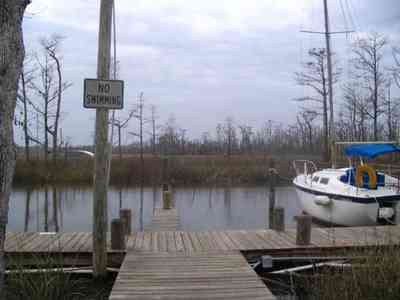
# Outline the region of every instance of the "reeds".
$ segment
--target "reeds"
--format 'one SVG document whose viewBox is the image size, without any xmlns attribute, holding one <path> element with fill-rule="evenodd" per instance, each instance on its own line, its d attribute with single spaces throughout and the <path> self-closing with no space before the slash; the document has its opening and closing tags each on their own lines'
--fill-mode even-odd
<svg viewBox="0 0 400 300">
<path fill-rule="evenodd" d="M 370 249 L 357 251 L 356 255 L 364 258 L 353 263 L 348 267 L 343 268 L 325 269 L 319 274 L 310 279 L 308 283 L 310 294 L 309 299 L 344 300 L 373 299 L 398 300 L 400 297 L 400 278 L 399 274 L 400 268 L 400 263 L 399 250 L 398 246 L 393 245 L 388 247 L 378 246 Z"/>
<path fill-rule="evenodd" d="M 29 268 L 20 261 L 15 261 L 8 265 L 10 270 L 6 277 L 6 299 L 13 300 L 24 300 L 28 299 L 33 300 L 78 300 L 89 299 L 98 300 L 107 299 L 113 283 L 113 278 L 108 278 L 101 280 L 101 282 L 93 280 L 90 276 L 86 276 L 64 271 L 63 266 L 62 258 L 47 257 L 45 258 L 35 258 Z"/>
<path fill-rule="evenodd" d="M 237 155 L 229 157 L 222 155 L 178 155 L 169 157 L 167 170 L 163 169 L 164 163 L 163 159 L 157 156 L 145 155 L 144 170 L 142 171 L 139 157 L 134 155 L 124 157 L 121 162 L 116 156 L 112 162 L 110 183 L 116 185 L 135 186 L 142 182 L 141 178 L 143 174 L 143 184 L 148 185 L 160 184 L 164 179 L 177 185 L 209 185 L 229 183 L 236 184 L 266 184 L 268 179 L 268 165 L 269 157 L 261 155 Z M 38 185 L 47 183 L 52 184 L 91 184 L 93 176 L 93 161 L 89 158 L 73 158 L 66 160 L 59 160 L 56 167 L 49 164 L 47 170 L 44 161 L 38 160 L 29 163 L 18 159 L 14 180 L 14 184 L 29 184 Z M 282 178 L 292 177 L 294 173 L 290 166 L 291 158 L 276 158 L 278 171 Z M 168 178 L 163 179 L 163 175 Z"/>
</svg>

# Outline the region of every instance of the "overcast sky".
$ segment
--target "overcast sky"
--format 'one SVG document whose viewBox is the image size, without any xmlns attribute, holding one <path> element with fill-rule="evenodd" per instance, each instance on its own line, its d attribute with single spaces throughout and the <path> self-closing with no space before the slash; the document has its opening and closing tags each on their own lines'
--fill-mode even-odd
<svg viewBox="0 0 400 300">
<path fill-rule="evenodd" d="M 120 76 L 125 82 L 125 105 L 127 109 L 133 106 L 140 92 L 144 92 L 146 103 L 156 105 L 160 118 L 159 122 L 164 123 L 171 115 L 175 117 L 179 126 L 186 129 L 191 137 L 200 136 L 205 130 L 214 133 L 216 124 L 231 115 L 237 123 L 260 127 L 267 119 L 287 124 L 294 123 L 298 105 L 291 99 L 307 94 L 305 90 L 296 86 L 293 74 L 300 69 L 300 62 L 306 58 L 307 48 L 323 46 L 323 36 L 300 33 L 300 30 L 323 31 L 322 0 L 116 0 L 117 18 L 117 57 L 121 64 Z M 62 48 L 65 79 L 74 85 L 65 92 L 63 106 L 63 121 L 64 135 L 69 136 L 75 145 L 92 143 L 94 112 L 82 107 L 83 78 L 95 78 L 96 70 L 99 0 L 71 0 L 67 1 L 33 0 L 24 23 L 25 44 L 28 52 L 36 51 L 40 37 L 57 33 L 66 37 Z M 392 43 L 400 45 L 398 37 L 400 30 L 400 0 L 328 0 L 331 16 L 332 30 L 356 30 L 358 35 L 373 30 L 386 34 Z M 333 47 L 342 64 L 346 65 L 351 37 L 339 35 L 333 38 Z M 17 130 L 17 141 L 22 134 Z M 130 130 L 135 130 L 134 120 Z M 341 3 L 346 17 L 343 17 Z"/>
</svg>

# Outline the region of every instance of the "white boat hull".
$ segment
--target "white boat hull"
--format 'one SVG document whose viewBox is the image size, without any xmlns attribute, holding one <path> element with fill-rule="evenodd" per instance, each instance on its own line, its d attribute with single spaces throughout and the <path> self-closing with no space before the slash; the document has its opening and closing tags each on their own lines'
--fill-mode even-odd
<svg viewBox="0 0 400 300">
<path fill-rule="evenodd" d="M 334 224 L 348 226 L 358 226 L 377 225 L 377 216 L 379 205 L 376 203 L 363 203 L 353 202 L 347 199 L 331 199 L 329 205 L 325 205 L 317 204 L 316 195 L 303 190 L 303 189 L 295 188 L 303 210 L 308 214 L 322 221 Z"/>
</svg>

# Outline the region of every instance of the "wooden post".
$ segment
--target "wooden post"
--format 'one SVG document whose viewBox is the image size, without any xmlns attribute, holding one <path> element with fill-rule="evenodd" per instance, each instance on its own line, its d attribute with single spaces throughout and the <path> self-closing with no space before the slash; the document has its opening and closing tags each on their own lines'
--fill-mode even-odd
<svg viewBox="0 0 400 300">
<path fill-rule="evenodd" d="M 96 110 L 95 156 L 94 169 L 94 189 L 93 212 L 93 275 L 96 277 L 102 277 L 106 276 L 107 268 L 107 251 L 106 247 L 107 233 L 107 202 L 109 157 L 108 150 L 108 109 L 100 108 Z M 113 0 L 101 0 L 100 15 L 99 37 L 98 46 L 98 58 L 97 75 L 98 79 L 109 79 L 110 62 L 111 34 L 112 14 Z"/>
<path fill-rule="evenodd" d="M 123 250 L 126 248 L 125 241 L 125 234 L 124 223 L 122 219 L 113 219 L 111 223 L 111 249 L 116 250 Z"/>
<path fill-rule="evenodd" d="M 164 191 L 163 194 L 163 209 L 171 209 L 172 207 L 172 192 L 170 191 Z"/>
<path fill-rule="evenodd" d="M 163 188 L 165 183 L 166 185 L 169 180 L 169 161 L 168 157 L 162 157 L 162 168 L 161 172 Z"/>
<path fill-rule="evenodd" d="M 168 184 L 164 182 L 162 186 L 163 193 L 165 191 L 167 191 L 169 190 L 169 184 Z"/>
<path fill-rule="evenodd" d="M 275 199 L 275 194 L 276 176 L 275 163 L 273 158 L 271 158 L 269 162 L 269 228 L 272 229 L 274 228 L 274 219 Z"/>
<path fill-rule="evenodd" d="M 276 207 L 274 211 L 274 218 L 273 216 L 274 224 L 274 229 L 277 231 L 285 231 L 285 221 L 284 208 L 282 207 Z"/>
<path fill-rule="evenodd" d="M 121 209 L 120 212 L 120 217 L 123 223 L 124 227 L 124 235 L 130 235 L 132 231 L 132 211 L 129 209 Z"/>
<path fill-rule="evenodd" d="M 307 215 L 296 216 L 297 222 L 297 223 L 296 244 L 302 246 L 309 245 L 311 241 L 311 229 L 312 217 L 308 215 Z"/>
</svg>

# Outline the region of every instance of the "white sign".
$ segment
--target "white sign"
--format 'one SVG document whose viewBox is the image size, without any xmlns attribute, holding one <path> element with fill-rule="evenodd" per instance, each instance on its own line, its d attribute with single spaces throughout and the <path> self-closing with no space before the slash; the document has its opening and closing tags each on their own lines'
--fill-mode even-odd
<svg viewBox="0 0 400 300">
<path fill-rule="evenodd" d="M 120 80 L 108 80 L 88 79 L 84 79 L 84 108 L 96 108 L 119 109 L 123 109 L 124 87 L 124 82 Z"/>
</svg>

